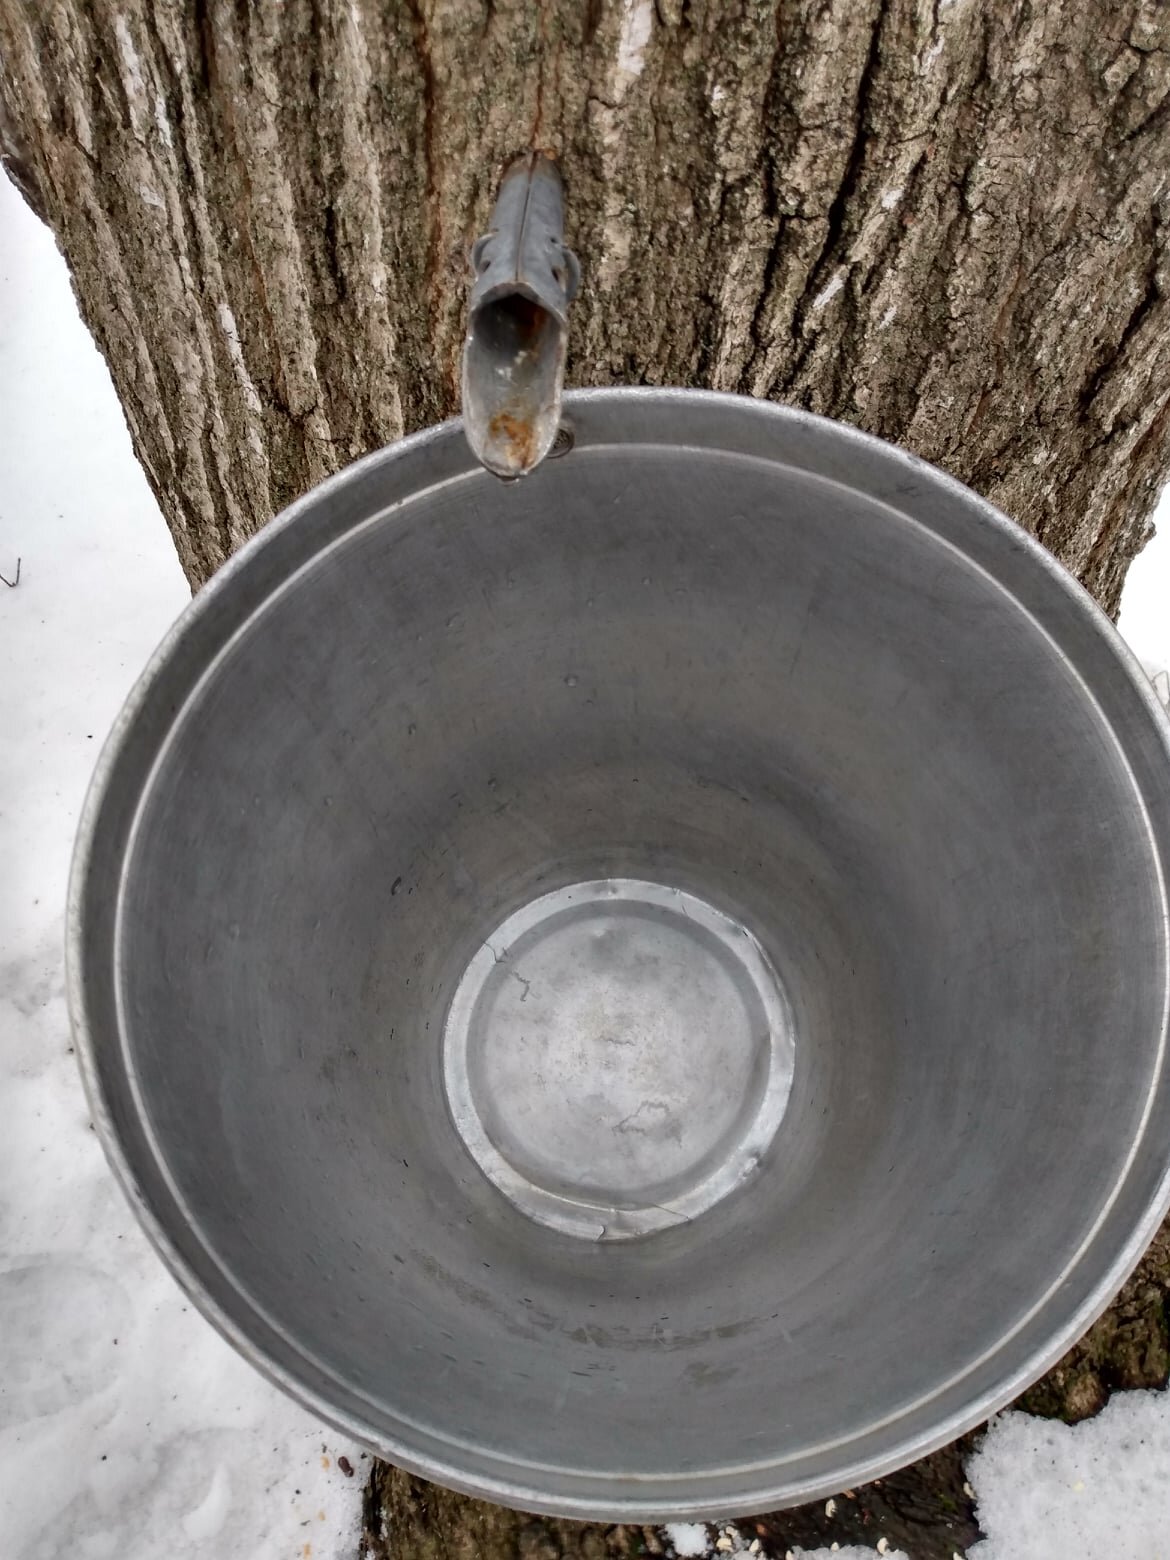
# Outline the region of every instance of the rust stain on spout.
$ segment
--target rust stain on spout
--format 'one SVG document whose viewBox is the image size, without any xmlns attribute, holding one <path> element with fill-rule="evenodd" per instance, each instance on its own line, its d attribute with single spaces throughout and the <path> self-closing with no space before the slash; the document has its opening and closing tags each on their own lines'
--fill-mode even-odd
<svg viewBox="0 0 1170 1560">
<path fill-rule="evenodd" d="M 531 421 L 518 417 L 505 407 L 499 411 L 490 419 L 489 432 L 492 441 L 506 451 L 509 463 L 518 471 L 526 471 L 536 464 L 538 457 L 538 441 L 536 429 Z"/>
</svg>

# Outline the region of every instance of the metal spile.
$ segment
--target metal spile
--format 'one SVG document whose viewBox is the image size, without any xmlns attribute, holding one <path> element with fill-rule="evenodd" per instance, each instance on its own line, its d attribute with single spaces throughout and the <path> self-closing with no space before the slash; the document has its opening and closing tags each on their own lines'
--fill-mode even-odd
<svg viewBox="0 0 1170 1560">
<path fill-rule="evenodd" d="M 462 374 L 463 414 L 468 441 L 479 462 L 499 477 L 514 478 L 530 473 L 548 454 L 559 428 L 567 343 L 567 311 L 579 285 L 579 264 L 563 241 L 564 213 L 563 184 L 552 156 L 534 150 L 513 161 L 503 177 L 488 231 L 472 247 L 473 278 Z"/>
</svg>

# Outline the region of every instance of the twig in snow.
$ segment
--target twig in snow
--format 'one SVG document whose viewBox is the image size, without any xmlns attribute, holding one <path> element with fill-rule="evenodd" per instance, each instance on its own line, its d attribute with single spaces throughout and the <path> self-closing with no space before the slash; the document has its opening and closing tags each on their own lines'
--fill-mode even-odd
<svg viewBox="0 0 1170 1560">
<path fill-rule="evenodd" d="M 0 580 L 6 586 L 10 588 L 15 588 L 19 585 L 21 570 L 21 558 L 18 556 L 14 580 L 10 580 L 2 574 L 0 574 Z"/>
</svg>

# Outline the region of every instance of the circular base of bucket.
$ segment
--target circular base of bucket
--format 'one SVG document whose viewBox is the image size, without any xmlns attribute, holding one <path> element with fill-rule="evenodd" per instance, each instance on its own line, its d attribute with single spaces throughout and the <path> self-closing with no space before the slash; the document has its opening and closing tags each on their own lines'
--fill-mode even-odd
<svg viewBox="0 0 1170 1560">
<path fill-rule="evenodd" d="M 692 1219 L 749 1177 L 778 1129 L 794 1075 L 791 1013 L 777 974 L 757 940 L 746 928 L 701 899 L 677 889 L 634 879 L 576 883 L 531 901 L 506 919 L 478 950 L 463 974 L 447 1018 L 444 1039 L 445 1084 L 454 1122 L 475 1161 L 517 1208 L 542 1223 L 594 1241 L 641 1235 Z"/>
</svg>

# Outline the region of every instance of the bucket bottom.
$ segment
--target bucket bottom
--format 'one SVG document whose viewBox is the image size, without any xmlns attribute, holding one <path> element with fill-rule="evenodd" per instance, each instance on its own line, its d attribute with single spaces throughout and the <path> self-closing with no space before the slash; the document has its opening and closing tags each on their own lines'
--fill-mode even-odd
<svg viewBox="0 0 1170 1560">
<path fill-rule="evenodd" d="M 576 883 L 529 902 L 504 920 L 473 956 L 457 988 L 443 1032 L 445 1085 L 453 1121 L 475 1162 L 518 1209 L 541 1223 L 593 1241 L 639 1236 L 697 1217 L 749 1177 L 777 1131 L 792 1087 L 794 1043 L 790 1006 L 772 963 L 751 931 L 694 894 L 634 878 Z"/>
</svg>

